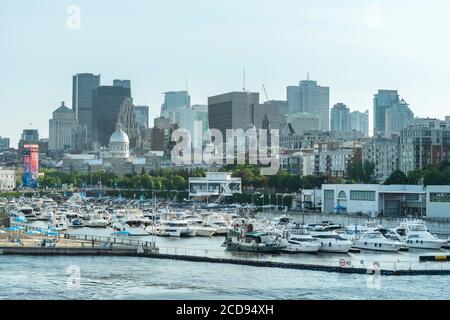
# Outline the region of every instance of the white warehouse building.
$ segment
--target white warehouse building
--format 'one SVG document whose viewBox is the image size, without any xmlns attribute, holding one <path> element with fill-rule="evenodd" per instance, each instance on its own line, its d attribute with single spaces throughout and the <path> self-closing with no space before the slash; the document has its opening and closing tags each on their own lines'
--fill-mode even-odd
<svg viewBox="0 0 450 320">
<path fill-rule="evenodd" d="M 348 213 L 352 214 L 357 213 L 395 217 L 406 217 L 410 215 L 421 216 L 425 216 L 428 218 L 443 218 L 450 219 L 450 186 L 431 186 L 425 187 L 417 185 L 396 185 L 343 184 L 339 185 L 322 185 L 322 212 L 332 212 L 336 210 L 343 209 Z"/>
</svg>

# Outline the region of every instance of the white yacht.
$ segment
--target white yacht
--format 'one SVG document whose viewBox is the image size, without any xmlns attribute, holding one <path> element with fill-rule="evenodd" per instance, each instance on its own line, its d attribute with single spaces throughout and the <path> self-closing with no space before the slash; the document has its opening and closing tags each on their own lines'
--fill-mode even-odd
<svg viewBox="0 0 450 320">
<path fill-rule="evenodd" d="M 159 225 L 148 227 L 147 230 L 155 233 L 155 235 L 161 236 L 180 237 L 184 237 L 195 236 L 195 229 L 189 226 L 188 222 L 184 220 L 165 220 L 161 221 Z"/>
<path fill-rule="evenodd" d="M 100 215 L 94 215 L 90 217 L 90 219 L 85 223 L 86 227 L 95 228 L 106 228 L 109 224 L 109 222 Z"/>
<path fill-rule="evenodd" d="M 227 235 L 230 229 L 230 225 L 229 223 L 222 215 L 218 214 L 214 214 L 214 215 L 209 216 L 205 225 L 216 229 L 215 235 L 220 236 Z"/>
<path fill-rule="evenodd" d="M 353 247 L 360 249 L 367 250 L 377 251 L 392 252 L 398 252 L 403 246 L 402 242 L 397 241 L 388 239 L 384 237 L 382 233 L 374 230 L 372 230 L 361 233 L 358 239 L 354 240 Z"/>
<path fill-rule="evenodd" d="M 115 232 L 126 232 L 130 236 L 147 236 L 151 234 L 146 228 L 151 224 L 150 221 L 137 217 L 127 217 L 121 221 L 113 223 L 112 227 Z"/>
<path fill-rule="evenodd" d="M 319 240 L 315 238 L 310 235 L 293 234 L 288 236 L 282 240 L 282 245 L 286 247 L 283 250 L 283 252 L 292 253 L 314 253 L 318 252 L 321 247 L 321 244 Z"/>
<path fill-rule="evenodd" d="M 420 220 L 413 220 L 411 221 L 406 221 L 401 224 L 399 228 L 396 229 L 396 231 L 399 235 L 403 237 L 405 245 L 410 248 L 421 249 L 425 249 L 438 250 L 442 248 L 445 244 L 445 240 L 441 240 L 436 237 L 429 232 L 424 222 Z"/>
<path fill-rule="evenodd" d="M 190 218 L 186 220 L 189 222 L 191 228 L 195 229 L 195 235 L 201 237 L 211 237 L 215 235 L 217 229 L 213 227 L 209 227 L 205 225 L 205 221 L 201 219 L 195 218 Z"/>
<path fill-rule="evenodd" d="M 340 253 L 348 253 L 353 245 L 352 241 L 349 240 L 342 237 L 337 233 L 333 231 L 312 231 L 311 236 L 319 240 L 321 246 L 319 250 L 323 252 Z"/>
</svg>

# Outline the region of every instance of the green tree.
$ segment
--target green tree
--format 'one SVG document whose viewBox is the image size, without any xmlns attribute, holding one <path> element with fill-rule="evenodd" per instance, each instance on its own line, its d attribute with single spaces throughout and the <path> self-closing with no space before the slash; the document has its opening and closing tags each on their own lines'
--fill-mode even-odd
<svg viewBox="0 0 450 320">
<path fill-rule="evenodd" d="M 392 172 L 390 176 L 386 180 L 384 184 L 387 185 L 402 185 L 410 183 L 408 178 L 404 172 L 400 170 L 395 170 L 397 171 Z"/>
</svg>

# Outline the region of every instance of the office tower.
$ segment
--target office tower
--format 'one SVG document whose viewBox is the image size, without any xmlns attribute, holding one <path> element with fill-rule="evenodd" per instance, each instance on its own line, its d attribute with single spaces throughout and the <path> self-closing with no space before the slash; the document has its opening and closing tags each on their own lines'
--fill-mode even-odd
<svg viewBox="0 0 450 320">
<path fill-rule="evenodd" d="M 386 118 L 385 122 L 386 126 L 385 131 L 388 135 L 393 134 L 399 134 L 401 129 L 406 128 L 408 124 L 414 119 L 414 114 L 409 107 L 409 105 L 402 99 L 399 103 L 395 103 L 390 107 L 386 109 Z"/>
<path fill-rule="evenodd" d="M 386 110 L 395 104 L 398 104 L 400 101 L 399 95 L 397 90 L 379 90 L 377 94 L 374 95 L 373 106 L 374 110 L 373 115 L 374 113 L 374 135 L 381 134 L 385 134 L 386 130 Z"/>
<path fill-rule="evenodd" d="M 269 101 L 263 104 L 259 104 L 254 107 L 253 116 L 253 123 L 256 129 L 280 129 L 280 105 L 275 102 Z M 269 128 L 265 128 L 266 125 Z"/>
<path fill-rule="evenodd" d="M 179 123 L 179 119 L 177 117 L 176 111 L 179 109 L 187 107 L 187 108 L 191 108 L 191 99 L 189 93 L 186 91 L 170 91 L 164 93 L 164 102 L 161 108 L 161 117 L 169 119 L 171 123 Z"/>
<path fill-rule="evenodd" d="M 126 88 L 131 89 L 131 81 L 129 80 L 122 80 L 116 79 L 114 80 L 113 81 L 113 86 L 118 87 Z"/>
<path fill-rule="evenodd" d="M 208 117 L 208 105 L 193 105 L 192 108 L 182 108 L 177 111 L 179 120 L 180 118 L 179 127 L 185 129 L 189 132 L 192 143 L 194 147 L 200 147 L 206 144 L 210 140 L 206 137 L 203 136 L 209 128 Z"/>
<path fill-rule="evenodd" d="M 449 127 L 450 129 L 450 116 L 446 116 L 445 118 L 446 124 L 447 122 L 447 127 Z"/>
<path fill-rule="evenodd" d="M 321 120 L 318 114 L 314 114 L 302 112 L 298 112 L 296 113 L 290 113 L 288 117 L 287 121 L 290 126 L 294 131 L 296 135 L 301 136 L 305 131 L 316 130 L 321 130 Z"/>
<path fill-rule="evenodd" d="M 346 105 L 342 103 L 337 103 L 339 104 L 334 105 L 331 111 L 331 131 L 350 131 L 350 113 L 349 109 Z"/>
<path fill-rule="evenodd" d="M 241 92 L 233 92 L 214 96 L 208 98 L 208 109 L 209 129 L 217 129 L 221 131 L 224 137 L 226 136 L 226 129 L 241 129 L 245 130 L 254 126 L 253 116 L 255 107 L 259 105 L 259 93 Z"/>
<path fill-rule="evenodd" d="M 304 112 L 308 113 L 317 114 L 321 120 L 321 131 L 329 131 L 330 125 L 330 108 L 329 95 L 330 91 L 329 87 L 318 86 L 317 81 L 312 81 L 308 79 L 307 80 L 301 81 L 298 87 L 292 86 L 287 87 L 287 98 L 290 113 Z"/>
<path fill-rule="evenodd" d="M 364 112 L 355 111 L 350 113 L 350 130 L 353 131 L 357 131 L 362 132 L 367 138 L 369 135 L 369 112 L 368 110 Z"/>
<path fill-rule="evenodd" d="M 149 108 L 150 107 L 141 105 L 139 106 L 135 106 L 134 109 L 137 119 L 138 122 L 141 128 L 148 128 L 149 126 Z"/>
<path fill-rule="evenodd" d="M 89 145 L 87 137 L 87 128 L 83 126 L 77 125 L 72 129 L 71 146 L 71 153 L 77 154 L 78 153 L 89 150 Z"/>
<path fill-rule="evenodd" d="M 6 150 L 10 148 L 10 139 L 5 137 L 1 137 L 0 135 L 0 151 L 2 150 Z"/>
<path fill-rule="evenodd" d="M 97 89 L 100 85 L 100 75 L 95 75 L 91 73 L 81 73 L 73 76 L 72 108 L 74 110 L 76 118 L 78 119 L 78 124 L 83 127 L 86 127 L 89 141 L 93 140 L 92 139 L 92 99 L 93 91 Z"/>
<path fill-rule="evenodd" d="M 269 110 L 270 110 L 269 114 L 268 114 L 270 125 L 271 123 L 271 128 L 282 130 L 286 125 L 287 123 L 287 117 L 289 113 L 289 108 L 288 101 L 284 100 L 271 100 L 264 102 L 263 106 Z M 273 116 L 269 116 L 271 112 L 277 113 L 277 115 L 273 114 Z M 278 118 L 278 124 L 274 123 L 276 122 L 276 118 Z M 256 117 L 255 118 L 255 122 L 259 122 Z"/>
<path fill-rule="evenodd" d="M 93 136 L 93 143 L 96 148 L 103 146 L 106 147 L 109 143 L 110 137 L 115 130 L 120 108 L 127 98 L 131 98 L 131 92 L 130 88 L 125 88 L 117 86 L 100 86 L 93 92 L 92 103 L 92 114 Z"/>
<path fill-rule="evenodd" d="M 57 110 L 53 112 L 53 118 L 49 120 L 49 150 L 65 150 L 69 151 L 71 147 L 72 139 L 72 131 L 77 125 L 77 120 L 74 111 L 65 106 L 63 101 L 61 105 Z"/>
<path fill-rule="evenodd" d="M 132 149 L 137 148 L 141 146 L 141 137 L 140 133 L 141 129 L 136 115 L 132 100 L 131 98 L 127 98 L 120 107 L 119 112 L 116 123 L 121 125 L 121 129 L 128 135 L 129 139 L 129 147 Z"/>
</svg>

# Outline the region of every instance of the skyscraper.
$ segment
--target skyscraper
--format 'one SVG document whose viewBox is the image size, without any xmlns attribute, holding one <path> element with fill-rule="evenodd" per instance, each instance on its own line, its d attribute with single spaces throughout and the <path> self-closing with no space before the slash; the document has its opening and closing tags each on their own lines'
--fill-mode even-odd
<svg viewBox="0 0 450 320">
<path fill-rule="evenodd" d="M 72 108 L 74 110 L 76 118 L 78 119 L 78 124 L 82 127 L 86 127 L 89 142 L 92 138 L 92 99 L 93 91 L 100 86 L 100 75 L 95 75 L 91 73 L 81 73 L 73 76 Z"/>
<path fill-rule="evenodd" d="M 362 132 L 367 138 L 369 135 L 369 112 L 368 110 L 364 112 L 354 111 L 350 113 L 350 130 L 353 131 L 357 131 Z"/>
<path fill-rule="evenodd" d="M 131 89 L 131 81 L 129 80 L 124 80 L 117 79 L 113 80 L 113 86 L 126 88 Z"/>
<path fill-rule="evenodd" d="M 10 139 L 5 137 L 1 137 L 0 135 L 0 151 L 3 150 L 9 149 L 10 147 Z"/>
<path fill-rule="evenodd" d="M 342 103 L 337 103 L 339 104 L 334 105 L 332 109 L 331 110 L 331 131 L 350 131 L 350 113 L 349 109 L 346 105 Z"/>
<path fill-rule="evenodd" d="M 117 121 L 121 106 L 125 102 L 127 98 L 131 98 L 131 89 L 117 86 L 100 86 L 93 92 L 92 103 L 92 114 L 93 136 L 93 141 L 96 147 L 104 146 L 108 146 L 110 137 L 115 130 Z"/>
<path fill-rule="evenodd" d="M 386 131 L 386 110 L 391 107 L 391 106 L 400 102 L 399 94 L 397 90 L 379 90 L 377 94 L 374 95 L 373 105 L 374 109 L 374 135 L 379 134 L 384 134 Z"/>
<path fill-rule="evenodd" d="M 136 114 L 137 120 L 141 128 L 148 128 L 149 126 L 149 107 L 147 106 L 139 105 L 141 106 L 136 106 L 135 105 L 134 110 Z"/>
<path fill-rule="evenodd" d="M 400 130 L 406 128 L 408 124 L 414 119 L 414 114 L 409 107 L 409 105 L 402 99 L 399 103 L 395 103 L 390 107 L 386 109 L 386 122 L 385 120 L 386 126 L 385 131 L 388 135 L 393 134 L 400 134 Z"/>
<path fill-rule="evenodd" d="M 287 87 L 287 98 L 290 113 L 303 112 L 315 114 L 319 116 L 321 120 L 321 131 L 329 131 L 330 127 L 330 109 L 329 94 L 330 90 L 329 87 L 318 86 L 317 81 L 312 81 L 308 79 L 307 80 L 301 81 L 298 87 L 292 86 Z"/>
<path fill-rule="evenodd" d="M 64 102 L 62 102 L 61 106 L 53 112 L 53 117 L 49 121 L 49 150 L 70 150 L 72 143 L 72 130 L 77 127 L 77 121 L 74 111 L 65 106 Z"/>
<path fill-rule="evenodd" d="M 170 120 L 171 123 L 178 123 L 179 119 L 176 118 L 176 110 L 187 107 L 190 108 L 191 106 L 191 99 L 189 93 L 186 91 L 170 91 L 164 93 L 164 102 L 161 108 L 161 116 Z"/>
<path fill-rule="evenodd" d="M 241 129 L 245 130 L 254 126 L 254 121 L 253 116 L 255 107 L 259 104 L 259 93 L 241 92 L 233 92 L 214 96 L 208 98 L 208 107 L 209 129 L 217 129 L 221 131 L 224 137 L 226 136 L 226 129 Z"/>
</svg>

